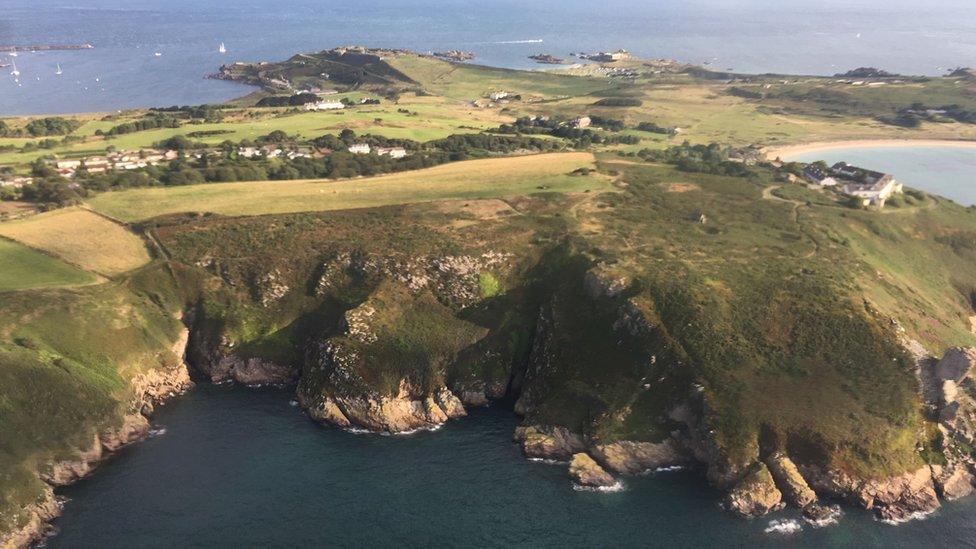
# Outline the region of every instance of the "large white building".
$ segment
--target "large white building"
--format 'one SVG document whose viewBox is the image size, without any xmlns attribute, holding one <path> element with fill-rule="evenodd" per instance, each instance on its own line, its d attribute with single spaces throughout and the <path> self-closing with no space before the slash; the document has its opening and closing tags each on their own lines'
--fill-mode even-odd
<svg viewBox="0 0 976 549">
<path fill-rule="evenodd" d="M 336 110 L 344 109 L 346 105 L 339 101 L 322 101 L 320 102 L 310 103 L 306 104 L 305 109 L 309 111 Z"/>
</svg>

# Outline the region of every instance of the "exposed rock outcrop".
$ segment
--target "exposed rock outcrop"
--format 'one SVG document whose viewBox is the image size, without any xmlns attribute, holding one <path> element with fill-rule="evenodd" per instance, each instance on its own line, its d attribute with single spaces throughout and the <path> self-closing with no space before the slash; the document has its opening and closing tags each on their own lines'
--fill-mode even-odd
<svg viewBox="0 0 976 549">
<path fill-rule="evenodd" d="M 743 517 L 756 517 L 764 515 L 780 507 L 782 499 L 782 494 L 777 488 L 767 466 L 762 463 L 756 463 L 750 469 L 728 494 L 725 501 L 728 509 Z"/>
<path fill-rule="evenodd" d="M 976 348 L 966 348 L 956 347 L 948 350 L 937 364 L 935 373 L 939 380 L 950 380 L 958 384 L 968 377 L 973 366 L 976 362 Z"/>
<path fill-rule="evenodd" d="M 766 463 L 775 482 L 781 491 L 787 503 L 799 508 L 804 508 L 817 500 L 816 494 L 808 485 L 791 459 L 784 454 L 778 452 L 771 455 L 766 459 Z"/>
<path fill-rule="evenodd" d="M 615 472 L 624 474 L 635 475 L 661 467 L 682 464 L 688 462 L 688 457 L 675 441 L 667 439 L 659 443 L 623 441 L 593 446 L 590 451 L 596 460 L 605 467 Z"/>
<path fill-rule="evenodd" d="M 614 486 L 616 483 L 615 479 L 600 466 L 595 460 L 585 453 L 578 453 L 573 455 L 569 467 L 569 474 L 576 482 L 579 486 L 597 488 Z"/>
<path fill-rule="evenodd" d="M 934 465 L 931 467 L 934 481 L 939 492 L 945 499 L 950 501 L 962 498 L 971 494 L 974 490 L 974 477 L 965 465 L 960 465 L 953 467 L 945 467 Z"/>
<path fill-rule="evenodd" d="M 816 466 L 799 466 L 801 471 L 813 489 L 822 495 L 846 499 L 850 502 L 875 511 L 880 518 L 893 522 L 903 522 L 920 515 L 930 513 L 940 506 L 935 490 L 931 470 L 928 466 L 884 479 L 862 480 L 838 471 L 828 471 Z"/>
<path fill-rule="evenodd" d="M 18 529 L 0 536 L 0 547 L 6 548 L 24 548 L 29 547 L 49 535 L 53 530 L 50 521 L 57 517 L 61 511 L 61 507 L 54 494 L 52 488 L 45 486 L 41 495 L 37 501 L 24 510 L 24 514 L 27 518 L 25 524 Z"/>
<path fill-rule="evenodd" d="M 430 395 L 420 397 L 406 380 L 401 380 L 399 392 L 393 397 L 372 394 L 360 397 L 331 396 L 315 400 L 308 397 L 304 392 L 299 392 L 299 401 L 313 419 L 331 424 L 341 428 L 359 428 L 377 432 L 399 433 L 435 428 L 449 420 L 465 416 L 466 412 L 459 399 L 444 386 Z"/>
<path fill-rule="evenodd" d="M 585 452 L 585 444 L 580 436 L 563 427 L 518 426 L 514 434 L 514 440 L 521 444 L 524 454 L 530 458 L 563 461 L 569 461 L 575 454 Z"/>
</svg>

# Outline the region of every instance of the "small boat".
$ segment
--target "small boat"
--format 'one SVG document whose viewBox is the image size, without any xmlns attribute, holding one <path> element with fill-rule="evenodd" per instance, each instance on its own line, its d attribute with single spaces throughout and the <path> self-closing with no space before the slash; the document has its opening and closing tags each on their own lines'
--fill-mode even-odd
<svg viewBox="0 0 976 549">
<path fill-rule="evenodd" d="M 162 53 L 160 52 L 155 52 L 153 55 L 156 57 L 161 57 L 162 55 Z"/>
<path fill-rule="evenodd" d="M 7 54 L 11 57 L 17 57 L 18 55 L 19 54 L 15 51 L 11 51 Z"/>
<path fill-rule="evenodd" d="M 218 52 L 222 54 L 226 53 L 227 51 L 225 44 L 222 42 L 221 42 L 218 49 Z"/>
<path fill-rule="evenodd" d="M 17 77 L 21 74 L 19 70 L 18 70 L 15 62 L 13 62 L 12 65 L 12 70 L 10 74 L 15 77 Z"/>
<path fill-rule="evenodd" d="M 57 65 L 56 75 L 62 75 L 63 73 L 63 71 L 59 63 Z"/>
</svg>

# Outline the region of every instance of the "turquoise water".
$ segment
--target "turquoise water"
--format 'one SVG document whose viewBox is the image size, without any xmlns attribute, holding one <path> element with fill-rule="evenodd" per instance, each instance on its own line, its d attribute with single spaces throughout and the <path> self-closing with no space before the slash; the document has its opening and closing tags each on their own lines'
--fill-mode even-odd
<svg viewBox="0 0 976 549">
<path fill-rule="evenodd" d="M 875 66 L 904 73 L 936 75 L 976 60 L 976 3 L 968 0 L 613 0 L 594 2 L 587 0 L 277 0 L 138 0 L 0 0 L 0 44 L 93 43 L 95 50 L 22 54 L 17 59 L 21 82 L 0 70 L 0 115 L 103 111 L 132 107 L 218 102 L 245 94 L 249 89 L 231 83 L 202 79 L 226 61 L 280 60 L 300 51 L 318 50 L 346 44 L 409 48 L 419 51 L 459 48 L 475 52 L 480 63 L 510 67 L 539 67 L 526 57 L 543 52 L 565 57 L 573 52 L 625 48 L 646 57 L 665 57 L 741 71 L 832 74 L 860 66 Z M 229 50 L 225 56 L 216 52 L 222 40 Z M 57 62 L 63 66 L 64 75 L 55 76 Z"/>
<path fill-rule="evenodd" d="M 699 470 L 625 478 L 625 491 L 612 493 L 574 491 L 562 465 L 527 462 L 510 438 L 518 420 L 504 407 L 474 410 L 468 418 L 453 422 L 438 431 L 402 437 L 352 434 L 312 423 L 292 404 L 290 391 L 203 385 L 160 408 L 152 423 L 163 433 L 126 449 L 90 477 L 63 492 L 70 499 L 56 525 L 61 531 L 47 543 L 54 548 L 239 547 L 329 546 L 334 547 L 796 547 L 961 547 L 976 541 L 976 500 L 952 504 L 923 521 L 895 527 L 874 521 L 866 512 L 849 508 L 839 524 L 819 529 L 804 524 L 802 532 L 789 536 L 766 533 L 770 520 L 796 517 L 793 511 L 753 521 L 734 519 L 719 508 L 720 494 L 708 486 Z"/>
<path fill-rule="evenodd" d="M 808 153 L 787 158 L 789 160 L 808 162 L 823 160 L 831 164 L 842 161 L 867 168 L 890 173 L 908 186 L 949 198 L 966 206 L 976 204 L 976 148 L 930 147 L 861 147 Z"/>
</svg>

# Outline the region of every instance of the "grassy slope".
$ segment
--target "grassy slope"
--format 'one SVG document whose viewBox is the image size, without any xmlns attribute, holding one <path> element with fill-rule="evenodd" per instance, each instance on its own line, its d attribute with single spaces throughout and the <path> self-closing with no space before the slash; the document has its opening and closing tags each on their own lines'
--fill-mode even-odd
<svg viewBox="0 0 976 549">
<path fill-rule="evenodd" d="M 162 365 L 173 366 L 179 358 L 169 350 L 181 325 L 172 315 L 183 306 L 168 271 L 153 266 L 122 283 L 109 283 L 78 290 L 48 290 L 3 294 L 0 318 L 0 426 L 0 531 L 22 519 L 16 510 L 39 494 L 39 483 L 31 472 L 45 460 L 71 457 L 73 449 L 88 448 L 95 431 L 119 423 L 128 394 L 127 380 L 139 373 Z"/>
<path fill-rule="evenodd" d="M 42 253 L 17 243 L 0 238 L 0 261 L 4 265 L 0 272 L 0 292 L 16 291 L 31 288 L 42 288 L 83 285 L 95 282 L 96 278 L 90 274 Z"/>
<path fill-rule="evenodd" d="M 102 275 L 111 276 L 134 269 L 147 263 L 150 258 L 145 245 L 141 239 L 120 225 L 84 209 L 74 207 L 49 212 L 0 224 L 0 235 L 15 240 L 57 256 L 72 264 Z"/>
<path fill-rule="evenodd" d="M 606 188 L 606 179 L 569 176 L 577 168 L 592 165 L 592 156 L 588 153 L 562 153 L 459 162 L 423 170 L 363 179 L 332 181 L 283 181 L 252 183 L 207 184 L 181 187 L 140 189 L 101 194 L 89 201 L 95 210 L 123 220 L 134 221 L 176 212 L 201 211 L 230 215 L 251 215 L 288 212 L 333 210 L 448 199 L 467 199 L 510 196 L 537 192 L 541 189 L 562 192 Z"/>
</svg>

